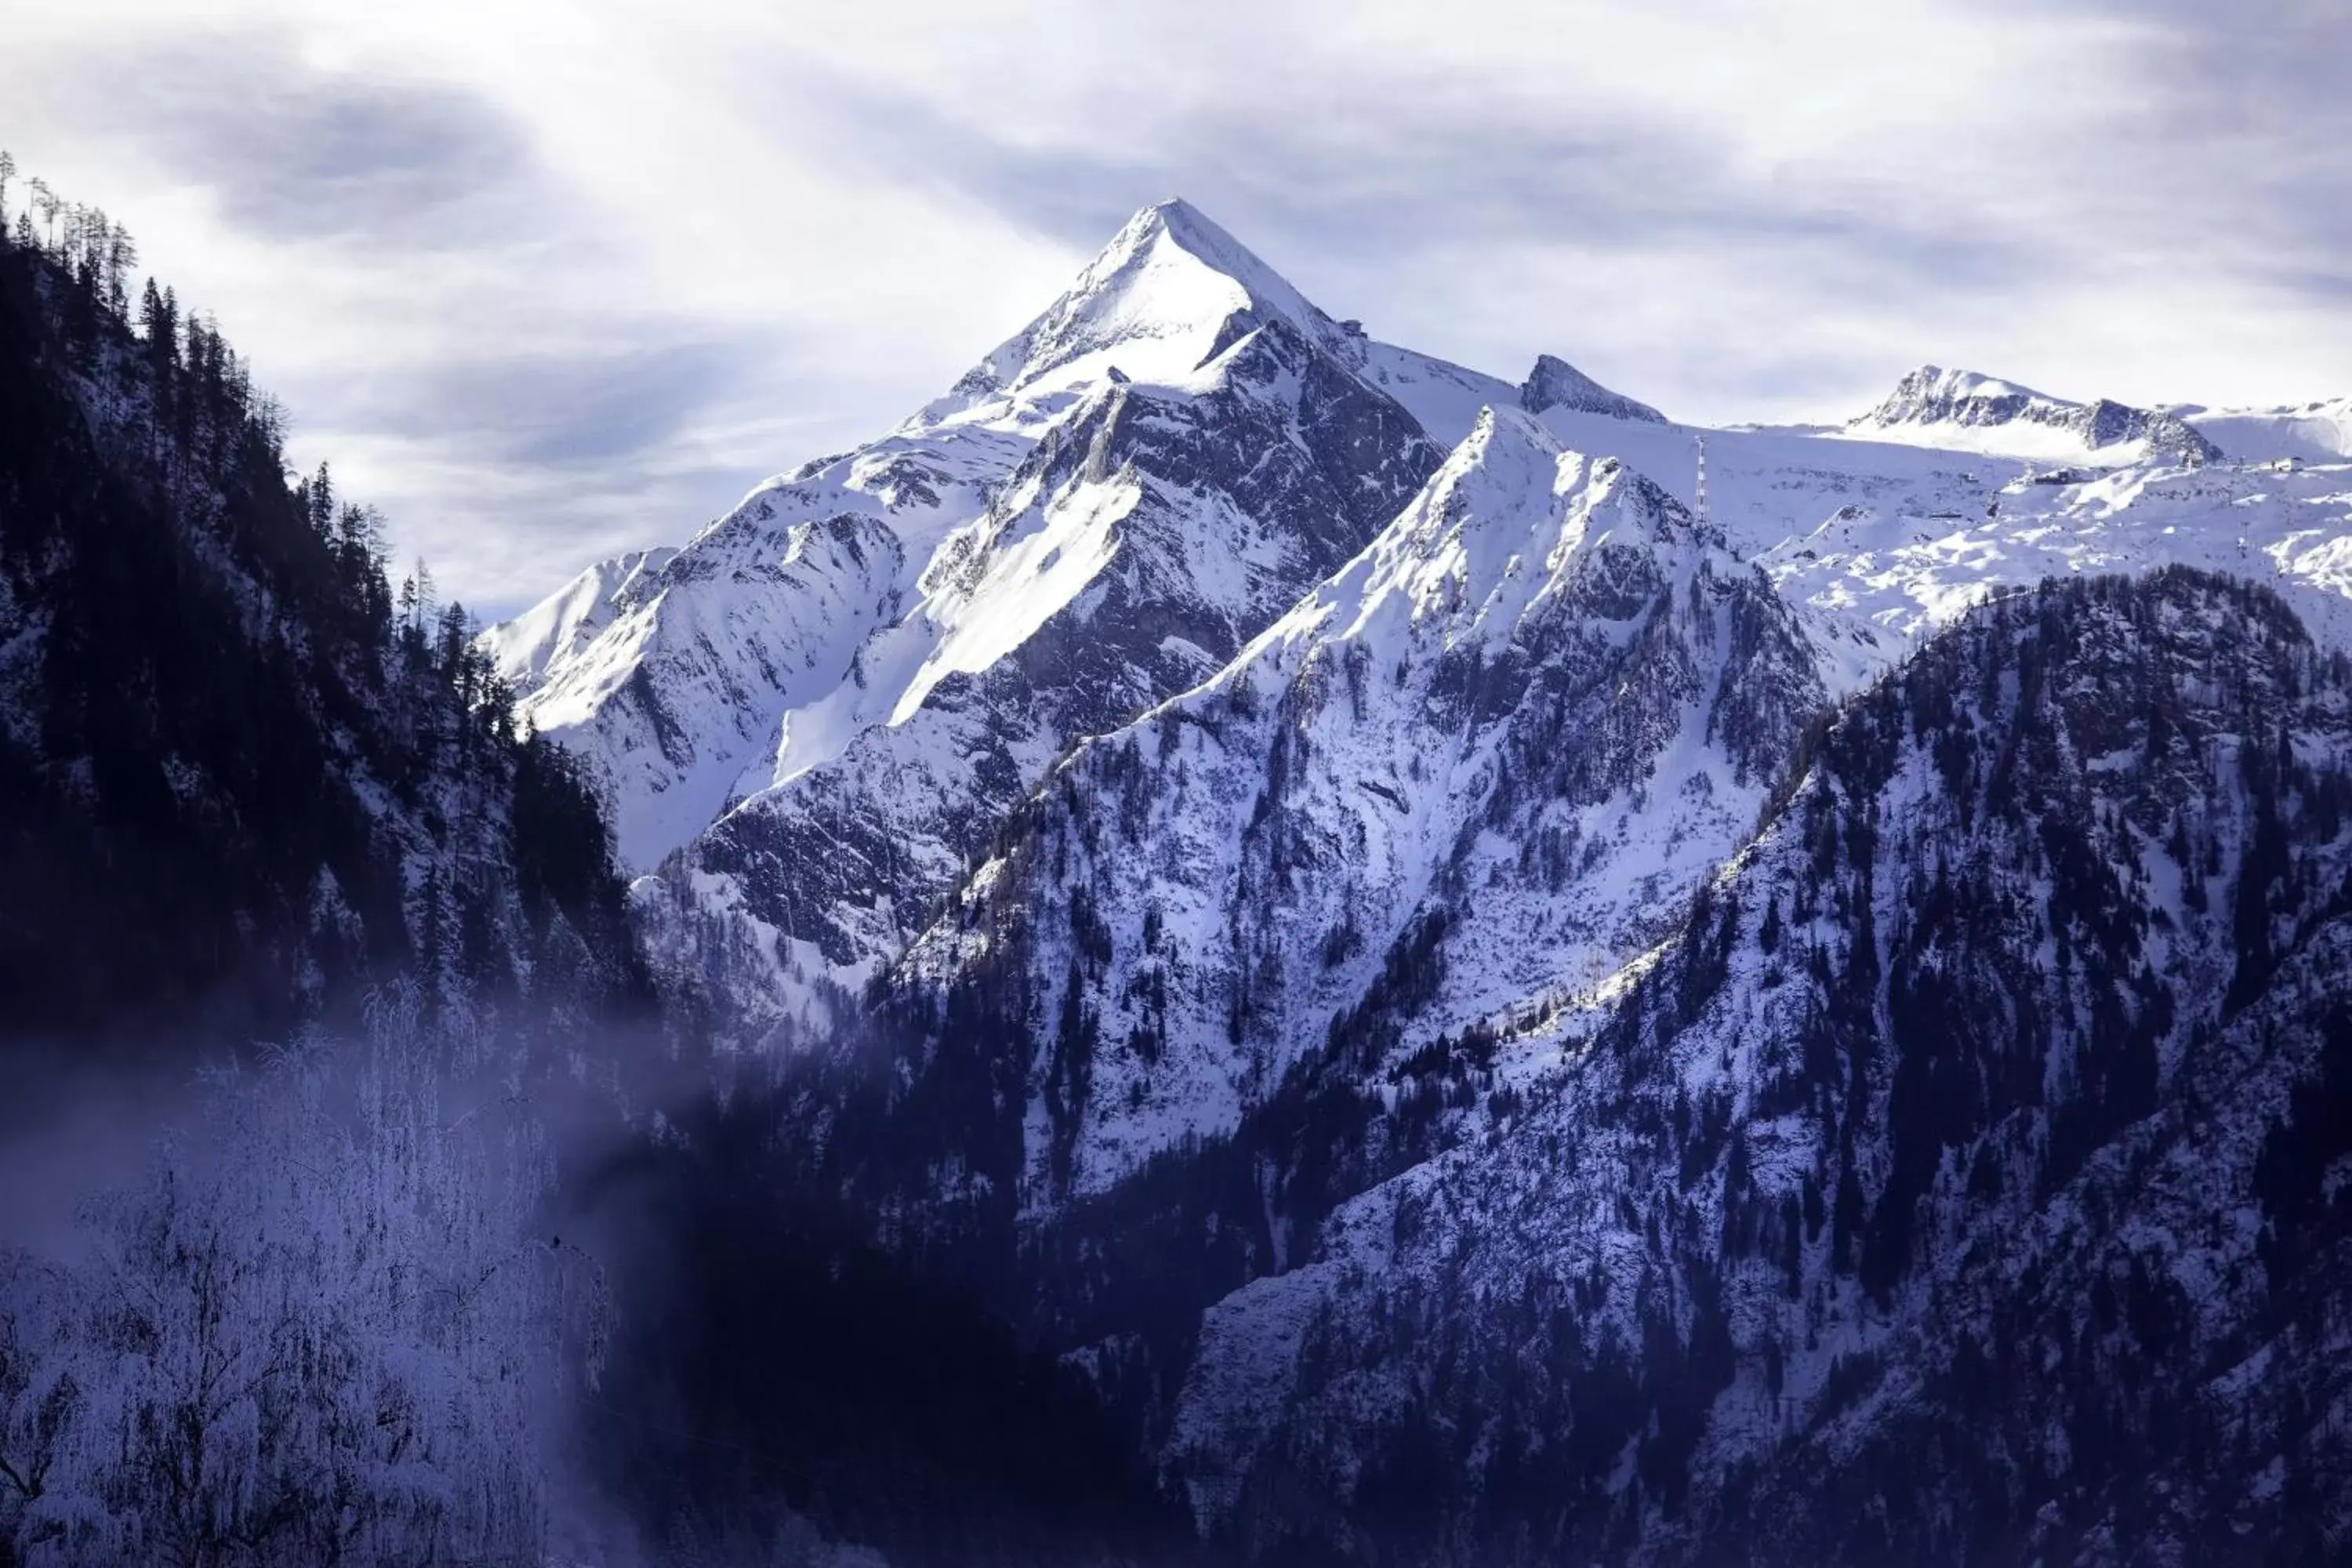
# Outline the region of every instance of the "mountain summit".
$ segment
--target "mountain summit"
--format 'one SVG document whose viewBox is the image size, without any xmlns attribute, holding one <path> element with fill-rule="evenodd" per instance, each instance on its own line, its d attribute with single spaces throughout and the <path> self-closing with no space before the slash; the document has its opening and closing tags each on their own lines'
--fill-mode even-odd
<svg viewBox="0 0 2352 1568">
<path fill-rule="evenodd" d="M 1077 390 L 1116 378 L 1167 385 L 1193 385 L 1212 360 L 1251 330 L 1279 321 L 1326 350 L 1341 350 L 1349 334 L 1247 248 L 1188 203 L 1177 197 L 1139 210 L 1045 312 L 984 358 L 947 395 L 922 409 L 916 420 L 926 424 L 961 417 L 1027 421 L 1052 417 Z"/>
<path fill-rule="evenodd" d="M 775 1011 L 894 959 L 1010 809 L 1065 749 L 1200 682 L 1370 540 L 1412 496 L 1484 407 L 1517 400 L 1508 384 L 1377 342 L 1331 317 L 1189 204 L 1171 200 L 1138 212 L 1051 306 L 937 399 L 879 439 L 769 482 L 668 559 L 599 568 L 490 639 L 534 723 L 583 752 L 611 790 L 624 858 L 655 878 L 642 894 L 670 941 L 699 949 L 714 921 L 739 932 L 733 991 Z"/>
<path fill-rule="evenodd" d="M 2174 413 L 2129 406 L 2106 399 L 2081 405 L 1978 373 L 1926 363 L 1905 375 L 1881 405 L 1847 425 L 1849 434 L 2028 458 L 2091 460 L 2110 463 L 2160 459 L 2194 467 L 2216 460 L 2222 455 L 2210 440 Z"/>
<path fill-rule="evenodd" d="M 1664 423 L 1664 416 L 1655 409 L 1604 387 L 1565 361 L 1548 353 L 1539 355 L 1530 374 L 1518 390 L 1518 403 L 1529 412 L 1539 415 L 1556 408 L 1574 413 L 1589 413 L 1649 423 Z"/>
<path fill-rule="evenodd" d="M 604 564 L 487 639 L 532 724 L 584 756 L 611 803 L 624 863 L 644 874 L 685 857 L 639 890 L 677 944 L 739 918 L 735 991 L 775 1000 L 811 994 L 792 973 L 858 984 L 895 962 L 992 839 L 999 822 L 1066 748 L 1215 677 L 1258 634 L 1383 530 L 1489 410 L 1536 414 L 1567 447 L 1680 488 L 1695 469 L 1686 432 L 1548 353 L 1518 384 L 1393 345 L 1327 311 L 1192 204 L 1175 198 L 1137 211 L 1046 309 L 932 402 L 877 439 L 768 481 L 678 551 Z M 1786 549 L 1770 570 L 1843 651 L 1831 685 L 1848 689 L 1973 590 L 1939 585 L 1927 601 L 1877 575 L 1870 551 L 1826 550 L 1819 530 L 1928 551 L 1907 518 L 1998 514 L 2042 560 L 2067 538 L 2031 520 L 2091 499 L 2029 484 L 2022 462 L 2198 464 L 2213 447 L 2174 415 L 2064 401 L 1982 376 L 1927 366 L 1845 432 L 1876 449 L 1759 431 L 1714 441 L 1716 508 L 1741 557 Z M 1937 581 L 1978 571 L 1972 557 L 1935 557 Z M 1953 471 L 1937 451 L 1995 456 Z M 2165 526 L 2165 559 L 2188 554 Z"/>
</svg>

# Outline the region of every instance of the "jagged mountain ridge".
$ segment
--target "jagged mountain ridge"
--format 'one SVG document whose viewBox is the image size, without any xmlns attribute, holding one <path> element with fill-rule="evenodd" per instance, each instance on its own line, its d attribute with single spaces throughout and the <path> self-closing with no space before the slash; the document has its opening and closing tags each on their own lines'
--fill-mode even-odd
<svg viewBox="0 0 2352 1568">
<path fill-rule="evenodd" d="M 1317 548 L 1238 610 L 1225 602 L 1265 540 L 1202 515 L 1180 555 L 1217 636 L 1166 635 L 1121 657 L 1122 670 L 1079 673 L 1033 636 L 1096 614 L 1079 582 L 1111 558 L 1124 523 L 1111 492 L 1042 498 L 1025 523 L 991 515 L 1046 432 L 1093 420 L 1116 392 L 1181 406 L 1244 332 L 1258 329 L 1402 408 L 1443 446 L 1466 436 L 1481 406 L 1532 404 L 1570 447 L 1624 458 L 1688 501 L 1692 434 L 1546 355 L 1519 387 L 1383 344 L 1323 312 L 1196 210 L 1174 201 L 1140 212 L 1060 300 L 888 437 L 765 486 L 667 563 L 607 563 L 486 640 L 527 695 L 527 716 L 576 749 L 608 788 L 626 862 L 642 870 L 708 831 L 709 838 L 642 890 L 672 957 L 718 992 L 751 998 L 746 1038 L 778 1018 L 838 1016 L 842 992 L 896 959 L 980 853 L 992 826 L 1063 748 L 1207 677 L 1336 558 Z M 2273 574 L 2329 630 L 2345 609 L 2345 504 L 2321 474 L 2278 477 L 2218 460 L 2168 411 L 2100 410 L 1932 366 L 1853 429 L 1712 431 L 1717 515 L 1734 548 L 1761 562 L 1811 625 L 1832 689 L 1853 689 L 1995 585 L 2058 572 L 2137 569 L 2174 559 Z M 2002 449 L 2017 431 L 2055 440 L 2073 464 L 1948 447 L 1973 432 Z M 1365 538 L 1406 494 L 1395 478 L 1349 526 Z M 2292 438 L 2291 420 L 2242 427 L 2259 454 Z M 1110 619 L 1166 610 L 1151 587 Z M 1024 660 L 1051 666 L 1043 699 Z"/>
<path fill-rule="evenodd" d="M 2343 1028 L 2349 672 L 2263 590 L 2177 570 L 2147 580 L 2057 584 L 1979 610 L 1841 712 L 1769 826 L 1703 894 L 1604 1025 L 1504 1043 L 1449 1152 L 1340 1206 L 1305 1266 L 1248 1286 L 1210 1312 L 1165 1450 L 1208 1525 L 1265 1546 L 1289 1534 L 1423 1559 L 1913 1563 L 2173 1553 L 2233 1562 L 2260 1542 L 2320 1560 L 2351 1458 L 2338 1435 L 2344 1208 L 2326 1198 L 2352 1038 Z M 1474 1459 L 1431 1467 L 1437 1432 Z M 1481 1070 L 1457 1057 L 1425 1066 L 1439 1079 Z M 2305 1489 L 2294 1505 L 2278 1488 L 2281 1459 Z"/>
<path fill-rule="evenodd" d="M 1517 395 L 1508 384 L 1370 340 L 1355 323 L 1333 321 L 1185 203 L 1140 212 L 1055 305 L 883 441 L 768 486 L 667 561 L 596 568 L 528 616 L 488 635 L 503 668 L 532 680 L 524 715 L 583 752 L 614 794 L 625 857 L 643 868 L 688 846 L 642 888 L 642 900 L 682 962 L 746 1009 L 750 1033 L 894 959 L 986 846 L 995 826 L 1066 747 L 1202 680 L 1388 521 L 1434 467 L 1481 406 Z M 834 570 L 807 571 L 819 535 L 856 540 Z"/>
<path fill-rule="evenodd" d="M 1083 747 L 1048 780 L 954 909 L 913 946 L 894 983 L 923 994 L 983 984 L 1031 1049 L 1020 1186 L 1040 1203 L 1106 1188 L 1178 1140 L 1230 1132 L 1407 953 L 1424 995 L 1385 1054 L 1401 1058 L 1438 1035 L 1596 983 L 1654 937 L 1658 909 L 1745 836 L 1780 760 L 1825 699 L 1804 634 L 1763 578 L 1654 484 L 1616 461 L 1566 452 L 1542 426 L 1507 408 L 1490 413 L 1392 524 L 1208 684 Z"/>
<path fill-rule="evenodd" d="M 2351 636 L 2352 500 L 2342 466 L 2312 462 L 2287 472 L 2270 460 L 2053 467 L 2029 459 L 1770 426 L 1710 430 L 1593 418 L 1555 409 L 1544 420 L 1569 447 L 1620 456 L 1689 504 L 1695 498 L 1694 436 L 1706 436 L 1711 516 L 1735 548 L 1759 563 L 1811 628 L 1824 655 L 1823 679 L 1839 693 L 1858 689 L 1992 591 L 2077 574 L 2137 573 L 2176 562 L 2265 580 L 2284 595 L 2319 637 L 2333 643 Z"/>
<path fill-rule="evenodd" d="M 2137 408 L 2105 399 L 2081 405 L 1976 373 L 1928 364 L 1906 374 L 1885 400 L 1845 426 L 1850 433 L 1872 438 L 1906 440 L 1993 454 L 2114 463 L 2163 459 L 2191 466 L 2212 462 L 2223 453 L 2201 432 L 2174 412 Z"/>
</svg>

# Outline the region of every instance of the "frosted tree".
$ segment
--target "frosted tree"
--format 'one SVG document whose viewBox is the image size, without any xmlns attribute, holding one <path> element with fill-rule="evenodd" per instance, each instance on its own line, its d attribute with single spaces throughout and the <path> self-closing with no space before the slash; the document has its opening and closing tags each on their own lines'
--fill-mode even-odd
<svg viewBox="0 0 2352 1568">
<path fill-rule="evenodd" d="M 29 181 L 30 208 L 45 229 L 43 242 L 45 248 L 54 249 L 56 219 L 66 205 L 40 177 L 35 177 Z"/>
<path fill-rule="evenodd" d="M 600 1357 L 605 1300 L 602 1276 L 583 1254 L 540 1233 L 536 1217 L 553 1174 L 545 1138 L 482 1032 L 421 1022 L 417 995 L 404 987 L 379 997 L 359 1051 L 312 1039 L 276 1053 L 261 1070 L 215 1086 L 210 1143 L 166 1146 L 145 1184 L 92 1206 L 93 1259 L 68 1272 L 13 1262 L 0 1304 L 0 1563 L 254 1564 L 448 1561 L 536 1562 L 544 1542 L 545 1413 Z"/>
<path fill-rule="evenodd" d="M 11 1552 L 55 1538 L 63 1530 L 55 1481 L 83 1405 L 80 1387 L 70 1368 L 69 1307 L 74 1280 L 20 1254 L 0 1255 L 0 1563 L 12 1562 Z"/>
</svg>

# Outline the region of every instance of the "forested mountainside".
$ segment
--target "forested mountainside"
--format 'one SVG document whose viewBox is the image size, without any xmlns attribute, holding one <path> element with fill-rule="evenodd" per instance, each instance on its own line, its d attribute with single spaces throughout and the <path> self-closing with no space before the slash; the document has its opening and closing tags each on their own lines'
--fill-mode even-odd
<svg viewBox="0 0 2352 1568">
<path fill-rule="evenodd" d="M 977 1006 L 900 1017 L 902 1048 L 770 1102 L 770 1179 L 869 1194 L 858 1226 L 980 1284 L 1036 1343 L 1085 1373 L 1206 1538 L 1250 1560 L 1444 1563 L 2330 1562 L 2352 1514 L 2343 1405 L 2352 1217 L 2342 1187 L 2352 844 L 2352 668 L 2261 587 L 2180 568 L 2016 591 L 1968 616 L 1802 739 L 1755 836 L 1676 909 L 1675 930 L 1594 1005 L 1406 1040 L 1442 993 L 1402 943 L 1373 992 L 1226 1128 L 1188 1136 L 1100 1191 L 1021 1214 L 994 1188 L 1052 1159 L 1056 1064 L 1068 1037 Z M 1082 814 L 1054 786 L 1027 831 L 1051 861 L 1051 821 L 1069 823 L 1072 867 L 1120 833 L 1114 794 Z"/>
<path fill-rule="evenodd" d="M 2352 671 L 2263 590 L 2176 568 L 2144 579 L 2059 584 L 1996 600 L 1849 705 L 1807 749 L 1759 838 L 1712 879 L 1600 1026 L 1502 1043 L 1486 1065 L 1436 1055 L 1409 1073 L 1497 1085 L 1459 1113 L 1449 1152 L 1338 1208 L 1306 1267 L 1240 1290 L 1211 1312 L 1163 1452 L 1208 1521 L 1250 1540 L 1352 1538 L 1371 1559 L 1839 1563 L 2332 1561 L 2347 1521 L 2343 1352 L 2347 1307 L 2344 1081 Z"/>
<path fill-rule="evenodd" d="M 625 1072 L 616 1047 L 659 1026 L 600 803 L 568 754 L 522 732 L 460 606 L 437 605 L 422 572 L 392 587 L 374 513 L 337 495 L 326 468 L 289 483 L 278 414 L 214 325 L 151 281 L 133 298 L 130 235 L 34 182 L 34 205 L 0 231 L 0 1565 L 85 1568 L 161 1562 L 260 1565 L 546 1560 L 572 1399 L 595 1377 L 611 1326 L 600 1261 L 542 1227 L 560 1184 L 555 1128 Z"/>
<path fill-rule="evenodd" d="M 646 989 L 598 802 L 566 752 L 519 732 L 509 695 L 474 644 L 465 613 L 415 577 L 392 587 L 373 512 L 337 495 L 327 471 L 289 483 L 277 411 L 212 324 L 151 281 L 134 300 L 130 237 L 95 210 L 61 205 L 42 231 L 25 210 L 0 237 L 0 989 L 10 998 L 0 1030 L 28 1036 L 275 1030 L 374 979 L 415 974 L 436 994 L 608 1005 Z"/>
</svg>

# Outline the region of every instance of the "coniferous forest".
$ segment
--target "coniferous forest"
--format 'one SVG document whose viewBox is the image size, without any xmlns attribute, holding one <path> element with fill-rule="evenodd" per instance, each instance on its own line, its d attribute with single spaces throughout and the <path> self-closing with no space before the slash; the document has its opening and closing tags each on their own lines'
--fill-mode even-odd
<svg viewBox="0 0 2352 1568">
<path fill-rule="evenodd" d="M 599 1008 L 645 988 L 594 804 L 564 752 L 519 731 L 459 605 L 438 603 L 422 568 L 392 585 L 377 514 L 338 495 L 327 468 L 288 482 L 278 411 L 211 322 L 151 280 L 134 286 L 135 245 L 102 211 L 62 203 L 37 187 L 0 252 L 8 455 L 5 593 L 11 623 L 3 820 L 14 884 L 1 951 L 13 1033 L 215 1026 L 234 1034 L 288 1027 L 322 1001 L 403 973 L 438 992 L 490 999 L 565 988 Z"/>
</svg>

